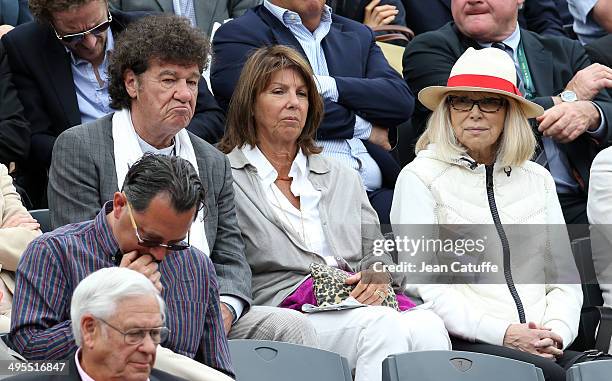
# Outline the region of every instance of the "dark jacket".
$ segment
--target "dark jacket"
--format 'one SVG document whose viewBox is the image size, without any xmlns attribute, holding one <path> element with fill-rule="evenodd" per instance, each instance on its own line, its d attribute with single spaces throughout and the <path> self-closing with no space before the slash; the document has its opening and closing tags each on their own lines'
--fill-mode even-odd
<svg viewBox="0 0 612 381">
<path fill-rule="evenodd" d="M 349 139 L 354 137 L 355 114 L 374 124 L 388 128 L 393 128 L 410 118 L 414 104 L 414 97 L 410 90 L 388 63 L 381 50 L 375 42 L 373 32 L 369 28 L 358 22 L 332 14 L 332 25 L 328 35 L 321 41 L 330 75 L 335 78 L 339 94 L 338 101 L 324 100 L 325 115 L 317 134 L 319 140 L 340 139 Z M 223 25 L 216 33 L 213 43 L 213 59 L 211 71 L 211 82 L 215 96 L 222 107 L 227 107 L 244 64 L 253 49 L 273 44 L 282 44 L 293 48 L 306 58 L 306 54 L 293 34 L 271 13 L 262 5 L 250 10 L 244 15 Z M 392 188 L 399 171 L 399 167 L 390 154 L 377 146 L 365 142 L 366 147 L 383 172 L 383 186 Z"/>
<path fill-rule="evenodd" d="M 406 13 L 406 24 L 417 34 L 438 29 L 447 23 L 453 20 L 451 12 L 451 0 L 430 0 L 426 1 L 418 0 L 402 0 Z M 529 0 L 525 2 L 524 10 L 519 11 L 519 23 L 521 27 L 541 34 L 548 35 L 564 36 L 563 24 L 560 17 L 559 13 L 553 0 Z"/>
<path fill-rule="evenodd" d="M 16 91 L 15 87 L 12 82 L 10 69 L 4 47 L 0 42 L 0 163 L 4 164 L 8 166 L 8 163 L 24 160 L 28 155 L 30 144 L 30 131 L 29 124 L 23 114 L 23 108 Z"/>
</svg>

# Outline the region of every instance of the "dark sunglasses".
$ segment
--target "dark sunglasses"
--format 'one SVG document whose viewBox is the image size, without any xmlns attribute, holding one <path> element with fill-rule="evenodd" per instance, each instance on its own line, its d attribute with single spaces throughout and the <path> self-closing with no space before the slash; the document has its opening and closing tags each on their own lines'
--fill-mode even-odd
<svg viewBox="0 0 612 381">
<path fill-rule="evenodd" d="M 128 211 L 135 234 L 139 245 L 143 247 L 153 248 L 157 247 L 161 247 L 165 248 L 170 251 L 181 251 L 190 248 L 189 237 L 189 231 L 187 234 L 187 242 L 183 241 L 175 243 L 171 243 L 165 244 L 161 242 L 144 239 L 142 239 L 138 231 L 138 227 L 134 218 L 132 211 L 131 205 L 126 196 L 126 201 Z"/>
<path fill-rule="evenodd" d="M 502 98 L 494 97 L 489 97 L 476 100 L 470 98 L 465 96 L 451 96 L 453 95 L 447 97 L 447 101 L 454 110 L 462 112 L 467 112 L 472 110 L 475 105 L 478 105 L 480 111 L 487 113 L 494 113 L 498 111 L 506 105 L 506 100 Z"/>
<path fill-rule="evenodd" d="M 56 36 L 61 42 L 71 47 L 73 47 L 83 41 L 88 34 L 93 34 L 94 36 L 98 36 L 105 32 L 109 28 L 112 21 L 112 16 L 109 10 L 107 20 L 92 28 L 88 30 L 78 33 L 68 34 L 61 36 L 59 34 L 53 25 L 52 26 Z"/>
</svg>

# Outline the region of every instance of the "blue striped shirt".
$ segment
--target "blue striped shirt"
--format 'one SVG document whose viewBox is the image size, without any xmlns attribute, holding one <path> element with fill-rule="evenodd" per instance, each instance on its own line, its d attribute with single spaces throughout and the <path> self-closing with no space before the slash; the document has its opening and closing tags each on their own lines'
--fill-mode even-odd
<svg viewBox="0 0 612 381">
<path fill-rule="evenodd" d="M 29 360 L 50 360 L 69 359 L 77 349 L 71 329 L 70 310 L 71 296 L 78 283 L 85 277 L 98 269 L 115 266 L 114 255 L 120 252 L 118 244 L 106 220 L 106 215 L 112 211 L 112 201 L 108 201 L 94 220 L 68 225 L 39 237 L 30 244 L 24 253 L 17 268 L 10 337 L 11 346 Z M 162 345 L 175 352 L 195 359 L 211 367 L 233 376 L 228 346 L 222 322 L 217 281 L 213 266 L 208 257 L 197 249 L 192 248 L 179 252 L 169 252 L 159 266 L 163 288 L 162 296 L 167 304 L 166 325 L 171 331 L 168 340 Z"/>
<path fill-rule="evenodd" d="M 314 72 L 321 96 L 337 103 L 339 95 L 335 79 L 330 76 L 325 56 L 321 43 L 329 32 L 332 24 L 331 13 L 331 8 L 326 5 L 322 15 L 320 24 L 312 34 L 303 24 L 299 14 L 273 4 L 266 0 L 263 5 L 289 29 L 301 45 Z M 356 115 L 356 120 L 353 138 L 344 140 L 321 140 L 317 142 L 323 147 L 323 155 L 339 160 L 360 173 L 366 190 L 370 191 L 378 189 L 382 186 L 382 174 L 377 164 L 367 151 L 361 139 L 368 139 L 372 128 L 371 123 Z"/>
</svg>

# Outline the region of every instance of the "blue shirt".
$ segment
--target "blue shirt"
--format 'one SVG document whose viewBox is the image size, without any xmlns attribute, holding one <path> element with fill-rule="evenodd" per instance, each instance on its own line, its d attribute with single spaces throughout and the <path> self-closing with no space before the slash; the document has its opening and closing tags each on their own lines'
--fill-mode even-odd
<svg viewBox="0 0 612 381">
<path fill-rule="evenodd" d="M 329 73 L 325 55 L 321 43 L 329 32 L 332 24 L 330 7 L 326 6 L 322 15 L 320 24 L 312 33 L 304 26 L 298 13 L 286 9 L 275 5 L 266 0 L 263 5 L 288 28 L 301 45 L 315 74 L 317 85 L 321 96 L 334 102 L 338 102 L 339 94 L 335 80 Z M 317 141 L 323 148 L 323 154 L 340 161 L 359 172 L 366 190 L 371 191 L 381 188 L 382 183 L 382 174 L 377 164 L 367 151 L 361 139 L 368 139 L 372 128 L 371 123 L 356 115 L 353 139 L 323 140 Z"/>
<path fill-rule="evenodd" d="M 573 27 L 574 32 L 576 33 L 580 41 L 584 45 L 589 44 L 595 40 L 608 34 L 609 33 L 595 21 L 592 14 L 593 9 L 598 0 L 567 0 L 568 8 L 574 20 Z"/>
<path fill-rule="evenodd" d="M 114 44 L 114 40 L 110 27 L 107 31 L 106 44 L 104 58 L 101 64 L 98 68 L 98 73 L 102 82 L 102 86 L 98 81 L 94 72 L 94 67 L 90 62 L 75 55 L 70 49 L 66 48 L 69 53 L 73 79 L 82 123 L 90 122 L 110 113 L 114 111 L 110 106 L 110 98 L 108 92 L 108 78 L 107 71 L 109 59 L 109 53 L 113 50 Z"/>
</svg>

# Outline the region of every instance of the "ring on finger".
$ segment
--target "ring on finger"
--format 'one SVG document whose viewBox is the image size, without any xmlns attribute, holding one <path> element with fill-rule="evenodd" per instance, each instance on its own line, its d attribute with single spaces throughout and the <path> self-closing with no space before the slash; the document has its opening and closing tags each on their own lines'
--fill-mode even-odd
<svg viewBox="0 0 612 381">
<path fill-rule="evenodd" d="M 376 290 L 375 292 L 376 296 L 377 294 L 381 300 L 384 300 L 386 296 L 384 292 L 380 290 Z"/>
</svg>

